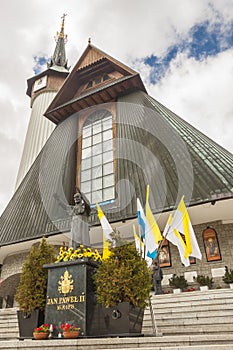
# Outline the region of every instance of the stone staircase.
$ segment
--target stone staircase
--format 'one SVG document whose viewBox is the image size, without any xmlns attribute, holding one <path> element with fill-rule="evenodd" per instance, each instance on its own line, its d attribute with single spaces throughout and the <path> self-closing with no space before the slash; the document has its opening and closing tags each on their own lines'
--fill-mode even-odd
<svg viewBox="0 0 233 350">
<path fill-rule="evenodd" d="M 5 309 L 0 309 L 0 341 L 5 340 L 17 339 L 19 335 L 18 324 L 17 313 L 17 309 L 15 308 L 3 308 Z"/>
<path fill-rule="evenodd" d="M 153 325 L 149 308 L 146 308 L 143 325 L 143 330 L 144 336 L 140 337 L 124 337 L 76 339 L 75 340 L 63 339 L 35 341 L 36 340 L 27 340 L 21 341 L 17 339 L 18 335 L 18 326 L 16 313 L 16 309 L 4 309 L 0 310 L 0 350 L 11 350 L 15 349 L 26 350 L 42 349 L 47 350 L 59 350 L 63 348 L 67 350 L 96 350 L 100 349 L 105 350 L 110 349 L 151 350 L 224 350 L 233 350 L 233 290 L 227 289 L 213 290 L 206 292 L 188 292 L 186 293 L 155 296 L 153 294 L 151 302 L 154 314 L 155 322 L 156 334 L 153 333 Z"/>
<path fill-rule="evenodd" d="M 177 335 L 195 335 L 193 336 L 204 334 L 212 335 L 217 334 L 219 335 L 226 334 L 230 335 L 233 331 L 233 290 L 229 289 L 220 289 L 204 292 L 197 291 L 195 292 L 187 292 L 179 294 L 173 294 L 157 296 L 153 296 L 151 302 L 155 320 L 157 333 L 164 336 Z M 143 327 L 143 333 L 148 335 L 153 333 L 151 318 L 149 308 L 147 308 L 145 312 Z"/>
</svg>

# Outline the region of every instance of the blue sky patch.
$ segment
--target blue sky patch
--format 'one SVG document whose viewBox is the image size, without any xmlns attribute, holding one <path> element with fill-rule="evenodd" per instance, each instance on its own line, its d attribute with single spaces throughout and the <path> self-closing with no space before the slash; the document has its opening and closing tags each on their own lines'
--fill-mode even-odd
<svg viewBox="0 0 233 350">
<path fill-rule="evenodd" d="M 210 24 L 207 20 L 206 22 L 198 24 L 191 28 L 186 38 L 181 40 L 176 44 L 169 47 L 165 55 L 161 57 L 158 57 L 154 55 L 145 58 L 144 61 L 145 64 L 151 67 L 150 78 L 150 82 L 155 85 L 165 74 L 168 69 L 169 69 L 170 63 L 177 55 L 179 53 L 186 53 L 187 57 L 192 57 L 199 61 L 203 60 L 209 56 L 214 56 L 223 51 L 233 47 L 233 21 L 228 26 L 223 28 L 221 23 Z"/>
<path fill-rule="evenodd" d="M 34 56 L 34 60 L 35 64 L 33 68 L 33 70 L 35 74 L 39 74 L 41 72 L 46 68 L 47 62 L 47 57 L 43 56 Z"/>
</svg>

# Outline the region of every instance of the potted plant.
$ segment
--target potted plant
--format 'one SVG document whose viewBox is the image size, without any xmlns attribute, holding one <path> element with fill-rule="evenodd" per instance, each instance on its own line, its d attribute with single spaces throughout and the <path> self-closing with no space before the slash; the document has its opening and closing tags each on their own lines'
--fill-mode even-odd
<svg viewBox="0 0 233 350">
<path fill-rule="evenodd" d="M 47 280 L 47 276 L 48 272 L 43 267 L 44 264 L 54 262 L 55 258 L 55 251 L 54 247 L 47 243 L 46 239 L 44 236 L 39 246 L 33 246 L 23 265 L 19 284 L 17 289 L 15 298 L 19 306 L 18 317 L 20 338 L 32 338 L 34 328 L 36 328 L 44 322 L 44 313 L 46 300 Z"/>
<path fill-rule="evenodd" d="M 229 284 L 230 288 L 233 289 L 233 270 L 229 269 L 226 265 L 225 268 L 225 273 L 223 277 L 223 281 L 227 284 Z"/>
<path fill-rule="evenodd" d="M 134 243 L 122 241 L 119 235 L 115 235 L 113 239 L 115 243 L 110 250 L 111 254 L 108 258 L 103 260 L 96 272 L 95 279 L 97 290 L 97 302 L 103 306 L 102 309 L 104 324 L 101 331 L 105 334 L 122 334 L 141 333 L 142 322 L 145 307 L 149 301 L 150 293 L 152 289 L 152 277 L 151 270 L 147 267 L 147 263 L 137 251 Z"/>
<path fill-rule="evenodd" d="M 72 325 L 68 323 L 64 323 L 66 324 L 62 324 L 60 328 L 61 329 L 63 333 L 63 337 L 69 339 L 77 338 L 79 336 L 80 328 Z"/>
<path fill-rule="evenodd" d="M 33 336 L 35 340 L 47 339 L 49 335 L 50 331 L 50 327 L 49 324 L 42 324 L 41 326 L 34 328 Z"/>
<path fill-rule="evenodd" d="M 173 286 L 173 292 L 175 293 L 179 293 L 187 288 L 188 285 L 187 281 L 183 275 L 179 276 L 175 274 L 173 274 L 173 275 L 169 280 L 169 284 L 172 288 Z"/>
<path fill-rule="evenodd" d="M 207 291 L 207 290 L 212 288 L 213 284 L 213 278 L 208 277 L 210 276 L 198 275 L 196 279 L 194 276 L 194 278 L 200 286 L 200 290 L 203 291 Z"/>
</svg>

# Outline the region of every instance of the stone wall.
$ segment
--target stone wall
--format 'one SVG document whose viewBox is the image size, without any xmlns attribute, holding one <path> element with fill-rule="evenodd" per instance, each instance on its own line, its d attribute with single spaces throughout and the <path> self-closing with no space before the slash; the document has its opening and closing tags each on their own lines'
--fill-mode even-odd
<svg viewBox="0 0 233 350">
<path fill-rule="evenodd" d="M 163 267 L 163 272 L 164 276 L 163 285 L 165 291 L 169 289 L 168 279 L 174 274 L 181 275 L 185 275 L 185 278 L 189 280 L 189 285 L 198 288 L 197 284 L 191 282 L 192 278 L 192 275 L 203 275 L 213 277 L 214 283 L 214 288 L 227 288 L 227 286 L 222 280 L 222 276 L 225 271 L 225 266 L 227 266 L 233 270 L 233 224 L 224 224 L 220 221 L 216 221 L 214 222 L 206 223 L 194 226 L 194 229 L 197 239 L 202 255 L 202 260 L 196 259 L 196 263 L 191 265 L 186 268 L 182 265 L 177 248 L 169 243 L 170 252 L 171 256 L 171 267 Z M 222 260 L 218 261 L 212 261 L 208 262 L 206 256 L 203 237 L 203 231 L 208 227 L 213 228 L 217 234 L 220 250 Z"/>
<path fill-rule="evenodd" d="M 22 269 L 23 262 L 24 262 L 29 253 L 30 252 L 23 252 L 25 253 L 16 254 L 6 257 L 3 263 L 1 271 L 1 280 L 4 280 L 8 278 L 9 276 L 14 275 L 18 273 L 21 273 Z"/>
</svg>

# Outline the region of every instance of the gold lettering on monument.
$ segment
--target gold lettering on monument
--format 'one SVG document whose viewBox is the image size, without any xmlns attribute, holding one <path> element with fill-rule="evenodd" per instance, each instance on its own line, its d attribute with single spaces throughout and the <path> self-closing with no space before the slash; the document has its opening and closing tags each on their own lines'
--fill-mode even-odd
<svg viewBox="0 0 233 350">
<path fill-rule="evenodd" d="M 81 295 L 77 296 L 73 295 L 71 296 L 67 296 L 56 298 L 58 297 L 52 298 L 47 297 L 47 305 L 56 305 L 57 310 L 59 311 L 66 310 L 70 310 L 75 309 L 75 303 L 81 303 L 85 302 L 85 294 L 84 291 Z"/>
<path fill-rule="evenodd" d="M 71 273 L 70 275 L 67 269 L 62 276 L 60 278 L 58 282 L 58 287 L 57 289 L 60 294 L 63 294 L 63 296 L 57 297 L 47 297 L 47 305 L 56 305 L 56 307 L 57 311 L 70 310 L 75 309 L 75 303 L 81 303 L 85 302 L 85 293 L 83 292 L 79 295 L 70 295 L 68 296 L 66 295 L 72 292 L 74 288 L 73 283 L 74 283 Z"/>
</svg>

